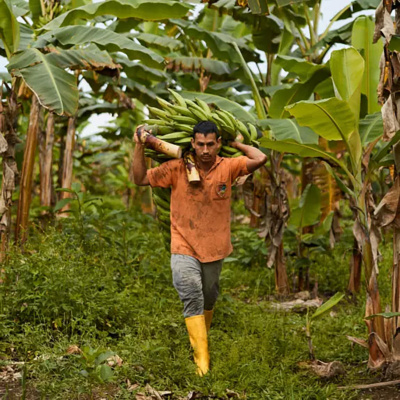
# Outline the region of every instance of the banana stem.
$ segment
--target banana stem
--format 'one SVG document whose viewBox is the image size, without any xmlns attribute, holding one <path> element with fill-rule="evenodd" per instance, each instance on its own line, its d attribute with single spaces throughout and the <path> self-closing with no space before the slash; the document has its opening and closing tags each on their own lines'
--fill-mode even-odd
<svg viewBox="0 0 400 400">
<path fill-rule="evenodd" d="M 266 115 L 261 96 L 255 83 L 254 78 L 246 62 L 243 57 L 241 52 L 237 44 L 234 41 L 233 45 L 235 49 L 239 56 L 242 66 L 250 81 L 251 85 L 257 113 L 259 119 L 266 119 Z"/>
<path fill-rule="evenodd" d="M 352 5 L 352 3 L 351 3 L 345 7 L 336 14 L 331 20 L 329 24 L 325 30 L 320 36 L 319 38 L 320 40 L 324 38 L 329 32 L 334 22 L 335 22 L 349 9 Z"/>
</svg>

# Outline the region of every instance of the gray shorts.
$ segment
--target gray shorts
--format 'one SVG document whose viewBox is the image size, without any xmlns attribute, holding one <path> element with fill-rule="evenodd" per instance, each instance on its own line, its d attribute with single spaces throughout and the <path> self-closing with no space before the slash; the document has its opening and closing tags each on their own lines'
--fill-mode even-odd
<svg viewBox="0 0 400 400">
<path fill-rule="evenodd" d="M 184 305 L 184 318 L 203 314 L 204 310 L 212 310 L 219 294 L 219 278 L 223 260 L 206 263 L 202 263 L 198 260 L 190 256 L 177 254 L 171 254 L 171 265 L 173 280 L 173 284 L 178 293 L 180 298 Z"/>
</svg>

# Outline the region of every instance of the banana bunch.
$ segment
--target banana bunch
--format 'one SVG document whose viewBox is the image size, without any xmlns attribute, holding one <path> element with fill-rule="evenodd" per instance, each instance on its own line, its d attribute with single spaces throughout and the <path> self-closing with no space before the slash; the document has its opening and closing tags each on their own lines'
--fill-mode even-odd
<svg viewBox="0 0 400 400">
<path fill-rule="evenodd" d="M 156 98 L 161 108 L 149 107 L 148 108 L 152 117 L 144 122 L 152 127 L 152 133 L 162 140 L 180 146 L 184 152 L 191 148 L 191 139 L 193 131 L 193 127 L 200 121 L 208 120 L 214 122 L 218 128 L 222 138 L 222 147 L 219 155 L 225 157 L 236 157 L 243 154 L 239 151 L 229 146 L 228 143 L 235 140 L 239 140 L 246 144 L 253 145 L 258 145 L 257 138 L 257 130 L 255 126 L 251 124 L 246 125 L 241 121 L 235 118 L 230 112 L 218 109 L 211 110 L 207 103 L 198 98 L 194 101 L 186 99 L 173 90 L 169 90 L 174 99 L 173 104 L 161 98 Z M 151 150 L 146 150 L 146 155 L 158 162 L 163 162 L 171 158 Z"/>
<path fill-rule="evenodd" d="M 174 101 L 170 102 L 160 98 L 156 98 L 161 108 L 149 107 L 148 108 L 152 117 L 144 122 L 151 128 L 151 133 L 161 140 L 180 146 L 183 153 L 190 150 L 193 128 L 198 122 L 206 120 L 214 122 L 217 126 L 222 139 L 222 146 L 219 154 L 224 157 L 236 157 L 244 154 L 237 149 L 229 146 L 229 142 L 237 140 L 245 144 L 259 146 L 257 141 L 258 135 L 257 130 L 255 126 L 249 123 L 246 125 L 241 121 L 234 117 L 230 112 L 219 109 L 211 110 L 207 103 L 198 98 L 194 101 L 185 99 L 175 91 L 169 89 Z M 154 202 L 157 208 L 157 213 L 164 238 L 169 246 L 170 238 L 170 225 L 169 214 L 170 194 L 166 189 L 154 188 L 153 193 Z M 156 152 L 150 149 L 145 149 L 145 155 L 160 163 L 171 159 L 171 157 Z"/>
<path fill-rule="evenodd" d="M 156 205 L 157 212 L 157 216 L 162 235 L 166 246 L 168 249 L 171 240 L 170 229 L 170 203 L 171 191 L 170 189 L 160 188 L 155 187 L 152 190 L 154 204 Z"/>
</svg>

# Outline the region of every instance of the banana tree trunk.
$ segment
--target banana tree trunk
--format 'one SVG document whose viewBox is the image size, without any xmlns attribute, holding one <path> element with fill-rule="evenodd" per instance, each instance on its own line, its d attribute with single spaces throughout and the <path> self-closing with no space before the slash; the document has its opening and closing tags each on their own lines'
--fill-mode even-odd
<svg viewBox="0 0 400 400">
<path fill-rule="evenodd" d="M 17 165 L 15 159 L 15 144 L 20 141 L 17 137 L 17 118 L 18 112 L 17 101 L 17 97 L 13 87 L 7 101 L 7 105 L 3 107 L 3 87 L 2 85 L 0 95 L 0 152 L 2 156 L 2 181 L 0 199 L 0 235 L 1 239 L 0 256 L 0 262 L 4 261 L 6 257 L 9 243 L 11 228 L 11 216 L 12 196 L 15 189 L 18 173 Z"/>
<path fill-rule="evenodd" d="M 61 187 L 64 188 L 71 189 L 72 184 L 73 172 L 73 153 L 75 145 L 75 136 L 76 130 L 75 121 L 75 117 L 71 117 L 68 119 L 67 136 L 66 134 L 65 149 L 63 155 L 63 161 L 62 174 Z M 71 197 L 71 194 L 67 192 L 61 192 L 60 199 Z M 69 204 L 68 204 L 62 208 L 61 213 L 69 209 Z"/>
<path fill-rule="evenodd" d="M 367 297 L 366 298 L 366 307 L 365 316 L 368 317 L 374 314 L 378 314 L 382 312 L 380 297 L 377 278 L 377 269 L 374 244 L 373 246 L 375 232 L 373 223 L 370 219 L 369 195 L 369 191 L 361 191 L 359 199 L 357 217 L 353 228 L 353 232 L 361 252 L 365 273 Z M 373 369 L 381 368 L 388 359 L 389 353 L 387 344 L 388 340 L 386 333 L 384 322 L 382 317 L 376 317 L 365 321 L 368 329 L 369 335 L 368 341 L 369 345 L 369 357 L 368 366 Z"/>
<path fill-rule="evenodd" d="M 28 230 L 29 212 L 31 200 L 33 175 L 35 156 L 38 135 L 40 116 L 40 104 L 35 94 L 33 94 L 30 112 L 29 124 L 27 133 L 25 150 L 21 175 L 19 200 L 18 204 L 17 217 L 15 231 L 15 241 L 23 243 L 26 241 L 28 234 Z"/>
<path fill-rule="evenodd" d="M 284 256 L 284 251 L 283 242 L 281 242 L 278 248 L 276 253 L 275 264 L 275 288 L 278 294 L 285 296 L 289 294 L 289 284 Z"/>
<path fill-rule="evenodd" d="M 46 207 L 50 207 L 52 202 L 52 169 L 53 155 L 54 135 L 55 115 L 49 111 L 46 128 L 46 132 L 40 135 L 39 159 L 40 161 L 40 200 L 41 206 Z"/>
<path fill-rule="evenodd" d="M 359 293 L 361 284 L 362 257 L 362 255 L 359 249 L 358 244 L 356 239 L 354 239 L 353 249 L 352 253 L 350 269 L 350 277 L 348 287 L 349 292 L 353 294 Z"/>
<path fill-rule="evenodd" d="M 287 295 L 290 291 L 288 280 L 285 260 L 283 250 L 283 236 L 286 224 L 289 217 L 289 210 L 287 193 L 285 172 L 280 166 L 282 157 L 274 152 L 271 155 L 271 170 L 269 171 L 270 177 L 270 185 L 266 188 L 267 192 L 266 206 L 267 208 L 267 218 L 268 233 L 266 239 L 270 242 L 269 251 L 269 258 L 266 266 L 271 267 L 273 263 L 275 267 L 275 283 L 276 289 L 279 295 Z"/>
<path fill-rule="evenodd" d="M 400 229 L 397 227 L 393 227 L 393 260 L 392 283 L 392 312 L 400 312 Z M 394 336 L 397 330 L 400 326 L 400 318 L 396 316 L 393 320 L 393 328 L 392 332 Z"/>
</svg>

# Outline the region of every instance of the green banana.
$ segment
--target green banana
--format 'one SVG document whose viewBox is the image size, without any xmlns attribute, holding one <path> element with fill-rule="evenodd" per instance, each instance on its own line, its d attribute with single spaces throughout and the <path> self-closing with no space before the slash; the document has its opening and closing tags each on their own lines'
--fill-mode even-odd
<svg viewBox="0 0 400 400">
<path fill-rule="evenodd" d="M 167 113 L 167 112 L 154 107 L 150 107 L 150 105 L 148 108 L 150 112 L 152 115 L 160 118 L 167 121 L 170 119 L 171 115 L 172 114 Z"/>
<path fill-rule="evenodd" d="M 230 125 L 233 125 L 231 126 L 236 127 L 236 121 L 237 121 L 235 117 L 228 111 L 224 110 L 220 110 L 224 116 L 225 116 L 228 121 L 230 121 Z"/>
<path fill-rule="evenodd" d="M 156 195 L 169 203 L 170 203 L 171 193 L 172 192 L 168 189 L 156 187 L 155 187 L 153 188 L 152 189 L 153 193 L 157 194 Z"/>
<path fill-rule="evenodd" d="M 197 120 L 191 117 L 179 115 L 172 115 L 170 118 L 174 121 L 180 123 L 186 124 L 190 124 L 194 125 L 197 124 Z"/>
<path fill-rule="evenodd" d="M 190 144 L 192 139 L 192 136 L 188 136 L 190 137 L 186 137 L 175 141 L 174 143 L 177 144 L 181 145 L 181 144 L 185 145 L 186 144 Z"/>
<path fill-rule="evenodd" d="M 203 111 L 204 110 L 198 110 L 200 109 L 196 108 L 190 106 L 189 109 L 192 114 L 196 119 L 198 122 L 202 121 L 210 119 L 208 118 L 207 117 Z"/>
<path fill-rule="evenodd" d="M 158 214 L 159 217 L 163 217 L 165 220 L 169 220 L 170 216 L 170 209 L 166 210 L 161 207 L 160 206 L 157 210 Z"/>
<path fill-rule="evenodd" d="M 149 119 L 144 122 L 149 125 L 154 125 L 165 126 L 167 125 L 167 121 L 159 119 Z"/>
<path fill-rule="evenodd" d="M 238 149 L 228 146 L 224 145 L 221 149 L 226 153 L 230 154 L 234 155 L 233 154 L 237 153 Z"/>
<path fill-rule="evenodd" d="M 159 97 L 156 97 L 157 101 L 162 108 L 168 110 L 172 113 L 175 113 L 175 111 L 172 111 L 173 104 L 170 103 L 163 99 Z"/>
<path fill-rule="evenodd" d="M 157 218 L 161 221 L 166 223 L 170 222 L 170 217 L 165 215 L 164 215 L 160 212 L 161 208 L 158 208 L 157 211 Z"/>
<path fill-rule="evenodd" d="M 245 124 L 241 121 L 237 119 L 235 120 L 237 129 L 243 134 L 241 135 L 248 135 L 248 130 Z"/>
<path fill-rule="evenodd" d="M 187 108 L 187 106 L 184 98 L 179 94 L 173 90 L 172 89 L 168 89 L 169 91 L 175 99 L 179 106 L 186 108 Z"/>
<path fill-rule="evenodd" d="M 250 140 L 257 140 L 258 134 L 257 135 L 257 130 L 255 126 L 249 123 L 248 124 L 250 131 Z"/>
<path fill-rule="evenodd" d="M 217 115 L 221 118 L 224 123 L 223 125 L 230 127 L 231 130 L 235 131 L 236 127 L 235 126 L 232 122 L 230 118 L 223 112 L 220 110 L 216 110 Z"/>
<path fill-rule="evenodd" d="M 177 129 L 176 130 L 180 131 L 184 131 L 192 134 L 193 132 L 193 126 L 189 126 L 184 124 L 174 123 L 173 122 L 173 127 Z"/>
<path fill-rule="evenodd" d="M 202 100 L 198 98 L 195 99 L 197 103 L 203 110 L 203 111 L 207 117 L 207 119 L 210 119 L 211 115 L 211 111 L 207 103 Z"/>
<path fill-rule="evenodd" d="M 225 124 L 225 122 L 217 115 L 219 114 L 213 113 L 212 112 L 211 119 L 214 123 L 216 123 L 220 128 L 220 126 Z"/>
<path fill-rule="evenodd" d="M 186 104 L 187 108 L 191 107 L 196 109 L 200 109 L 202 111 L 204 110 L 197 104 L 193 101 L 188 99 L 185 99 Z"/>
<path fill-rule="evenodd" d="M 170 203 L 160 197 L 155 194 L 153 194 L 153 198 L 155 203 L 157 206 L 158 207 L 164 208 L 166 210 L 170 210 Z"/>
<path fill-rule="evenodd" d="M 159 139 L 167 141 L 170 140 L 177 140 L 189 137 L 192 135 L 187 132 L 183 131 L 184 132 L 176 132 L 160 136 L 158 136 Z"/>
<path fill-rule="evenodd" d="M 171 127 L 167 126 L 157 126 L 157 128 L 155 130 L 157 135 L 162 135 L 175 132 L 173 131 L 175 130 Z"/>
<path fill-rule="evenodd" d="M 187 107 L 183 107 L 173 104 L 175 105 L 171 105 L 171 109 L 177 113 L 179 115 L 187 116 L 188 117 L 192 117 L 192 115 L 191 111 L 186 108 Z"/>
</svg>

